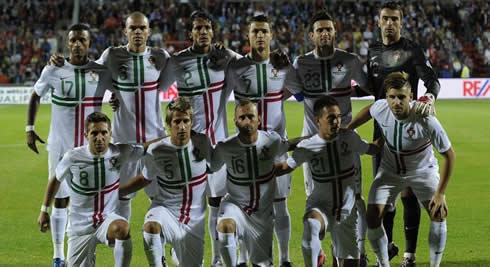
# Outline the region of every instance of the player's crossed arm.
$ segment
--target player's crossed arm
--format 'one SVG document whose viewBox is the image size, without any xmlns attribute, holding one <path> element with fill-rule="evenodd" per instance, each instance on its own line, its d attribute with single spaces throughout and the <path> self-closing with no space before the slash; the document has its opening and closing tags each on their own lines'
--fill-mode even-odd
<svg viewBox="0 0 490 267">
<path fill-rule="evenodd" d="M 41 232 L 45 232 L 50 229 L 50 217 L 48 211 L 49 208 L 58 190 L 60 185 L 60 181 L 57 180 L 56 176 L 53 176 L 48 183 L 44 197 L 43 204 L 42 204 L 40 213 L 37 221 Z"/>
</svg>

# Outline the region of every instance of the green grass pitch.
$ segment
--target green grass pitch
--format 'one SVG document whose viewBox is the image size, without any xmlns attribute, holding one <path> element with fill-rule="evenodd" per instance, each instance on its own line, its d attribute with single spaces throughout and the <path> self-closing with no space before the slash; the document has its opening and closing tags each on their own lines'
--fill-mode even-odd
<svg viewBox="0 0 490 267">
<path fill-rule="evenodd" d="M 442 266 L 490 266 L 490 143 L 490 100 L 439 100 L 437 104 L 437 116 L 447 131 L 457 155 L 456 167 L 447 191 L 447 199 L 449 207 L 448 228 L 448 238 Z M 37 155 L 28 149 L 25 142 L 26 105 L 0 105 L 0 152 L 0 204 L 0 266 L 50 266 L 52 253 L 51 238 L 50 233 L 44 234 L 40 232 L 36 222 L 47 180 L 47 153 L 44 149 L 44 145 L 39 145 L 41 153 Z M 301 251 L 302 223 L 305 198 L 302 171 L 298 169 L 293 174 L 292 193 L 288 201 L 292 222 L 292 232 L 290 246 L 291 261 L 298 266 L 304 266 Z M 147 266 L 143 245 L 141 230 L 144 215 L 149 205 L 144 193 L 140 192 L 133 202 L 133 212 L 131 224 L 133 244 L 133 255 L 132 266 Z M 294 137 L 300 135 L 303 123 L 303 108 L 301 103 L 286 102 L 285 106 L 288 135 Z M 428 266 L 429 252 L 427 239 L 429 222 L 427 214 L 423 212 L 417 254 L 417 266 Z M 403 210 L 399 202 L 395 225 L 394 239 L 400 248 L 400 255 L 392 260 L 392 266 L 399 266 L 404 248 L 403 224 L 402 219 Z M 46 141 L 48 135 L 50 116 L 50 105 L 41 105 L 36 124 L 37 133 Z M 364 197 L 366 198 L 372 178 L 371 163 L 369 156 L 362 156 Z M 97 249 L 97 266 L 113 266 L 112 250 L 101 245 Z M 358 129 L 360 134 L 366 141 L 371 139 L 371 123 Z M 210 241 L 206 233 L 205 242 L 205 266 L 209 266 L 210 254 Z M 354 114 L 369 102 L 356 100 L 353 104 Z M 366 244 L 371 266 L 375 263 L 375 257 L 367 241 Z M 231 114 L 232 108 L 231 103 L 228 107 L 230 134 L 234 131 Z M 323 240 L 324 249 L 329 247 L 329 240 Z M 104 110 L 110 114 L 108 106 L 104 105 Z M 277 267 L 277 249 L 275 255 Z"/>
</svg>

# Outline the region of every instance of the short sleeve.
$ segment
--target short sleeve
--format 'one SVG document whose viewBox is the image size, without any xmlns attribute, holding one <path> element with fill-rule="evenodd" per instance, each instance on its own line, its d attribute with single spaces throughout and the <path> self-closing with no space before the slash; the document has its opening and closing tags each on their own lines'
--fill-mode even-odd
<svg viewBox="0 0 490 267">
<path fill-rule="evenodd" d="M 71 165 L 71 155 L 72 155 L 71 151 L 65 153 L 62 159 L 58 164 L 55 171 L 56 179 L 60 182 L 71 177 L 72 174 L 70 170 Z"/>
<path fill-rule="evenodd" d="M 151 154 L 147 154 L 143 159 L 143 163 L 142 174 L 146 180 L 148 180 L 152 181 L 156 179 L 158 169 L 156 167 L 155 162 L 152 155 Z"/>
<path fill-rule="evenodd" d="M 384 99 L 382 99 L 377 101 L 371 106 L 369 111 L 371 115 L 374 119 L 376 119 L 378 118 L 380 113 L 383 112 L 387 107 L 388 109 L 388 104 L 386 100 Z"/>
<path fill-rule="evenodd" d="M 225 145 L 223 142 L 219 142 L 215 147 L 212 153 L 211 162 L 210 167 L 213 172 L 220 169 L 223 165 L 225 161 L 224 158 L 225 149 Z"/>
<path fill-rule="evenodd" d="M 353 54 L 354 58 L 352 62 L 352 80 L 354 80 L 359 86 L 360 87 L 366 91 L 368 90 L 367 85 L 367 77 L 365 73 L 362 69 L 362 65 L 360 60 L 358 56 Z"/>
<path fill-rule="evenodd" d="M 95 61 L 96 63 L 101 65 L 108 66 L 109 59 L 110 53 L 111 48 L 110 47 L 106 49 L 105 49 L 100 57 Z"/>
<path fill-rule="evenodd" d="M 287 70 L 286 78 L 284 83 L 284 87 L 293 94 L 297 94 L 302 92 L 303 88 L 303 84 L 300 76 L 298 70 L 298 57 L 294 60 L 293 64 L 288 67 L 288 72 Z"/>
<path fill-rule="evenodd" d="M 350 140 L 348 143 L 352 144 L 352 151 L 361 154 L 365 154 L 367 151 L 369 147 L 369 144 L 358 135 L 357 132 L 351 130 L 349 134 L 349 138 Z"/>
<path fill-rule="evenodd" d="M 170 57 L 166 65 L 160 72 L 160 77 L 159 75 L 158 80 L 159 90 L 162 91 L 167 92 L 171 85 L 175 82 L 175 78 L 177 74 L 177 62 L 174 57 Z"/>
<path fill-rule="evenodd" d="M 447 134 L 440 123 L 437 119 L 436 117 L 431 116 L 427 119 L 429 119 L 429 123 L 428 127 L 430 132 L 430 137 L 432 144 L 436 149 L 439 153 L 443 153 L 450 149 L 451 147 L 451 143 L 447 135 Z"/>
<path fill-rule="evenodd" d="M 308 151 L 306 147 L 305 148 L 302 140 L 297 146 L 295 150 L 293 151 L 292 156 L 287 159 L 287 163 L 290 168 L 294 169 L 301 165 L 302 164 L 307 160 Z"/>
<path fill-rule="evenodd" d="M 48 93 L 51 86 L 49 83 L 49 79 L 51 75 L 51 74 L 55 67 L 53 66 L 45 66 L 42 72 L 40 77 L 34 85 L 34 91 L 35 91 L 37 95 L 42 97 Z"/>
</svg>

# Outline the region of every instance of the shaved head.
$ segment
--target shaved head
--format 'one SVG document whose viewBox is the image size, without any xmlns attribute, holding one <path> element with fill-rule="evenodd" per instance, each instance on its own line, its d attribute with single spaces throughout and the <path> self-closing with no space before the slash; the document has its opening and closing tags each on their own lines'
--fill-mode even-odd
<svg viewBox="0 0 490 267">
<path fill-rule="evenodd" d="M 149 25 L 149 21 L 145 14 L 142 13 L 138 11 L 137 11 L 129 14 L 126 20 L 126 25 L 128 25 L 129 20 L 140 19 L 144 19 Z"/>
</svg>

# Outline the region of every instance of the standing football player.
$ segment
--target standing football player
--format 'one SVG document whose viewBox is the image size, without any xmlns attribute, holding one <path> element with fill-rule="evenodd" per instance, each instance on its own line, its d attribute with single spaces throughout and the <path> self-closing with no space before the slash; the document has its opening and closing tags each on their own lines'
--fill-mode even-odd
<svg viewBox="0 0 490 267">
<path fill-rule="evenodd" d="M 250 20 L 248 35 L 251 50 L 249 54 L 231 63 L 226 73 L 226 86 L 233 90 L 236 102 L 242 99 L 248 99 L 256 104 L 261 121 L 258 130 L 269 131 L 276 131 L 283 139 L 287 139 L 285 116 L 283 106 L 283 88 L 287 70 L 287 64 L 281 64 L 271 56 L 270 43 L 273 37 L 271 26 L 266 17 L 262 15 L 257 15 Z M 292 266 L 289 257 L 289 243 L 291 232 L 291 221 L 287 206 L 287 198 L 290 194 L 291 176 L 288 174 L 276 179 L 276 188 L 274 200 L 274 229 L 276 234 L 279 250 L 279 261 L 281 267 Z M 241 248 L 239 266 L 246 265 L 245 251 Z M 286 152 L 276 158 L 278 162 L 286 160 L 288 156 Z M 271 55 L 279 58 L 283 55 L 275 53 Z"/>
<path fill-rule="evenodd" d="M 88 59 L 88 51 L 90 44 L 90 30 L 88 26 L 81 24 L 75 24 L 68 29 L 67 45 L 70 54 L 68 58 L 62 58 L 64 66 L 60 67 L 49 65 L 44 68 L 39 79 L 35 84 L 33 92 L 28 105 L 28 114 L 26 131 L 27 143 L 30 149 L 37 153 L 36 141 L 44 142 L 37 134 L 34 128 L 36 116 L 38 112 L 41 97 L 49 93 L 52 99 L 51 121 L 47 147 L 48 155 L 49 180 L 53 175 L 55 170 L 64 153 L 73 148 L 85 145 L 87 141 L 85 135 L 84 121 L 90 113 L 101 110 L 103 96 L 106 89 L 112 89 L 110 72 L 107 68 Z M 54 251 L 53 258 L 53 266 L 57 267 L 64 266 L 64 245 L 65 229 L 67 221 L 67 208 L 69 201 L 69 189 L 67 184 L 64 180 L 60 185 L 60 188 L 54 197 L 54 206 L 50 217 L 52 228 L 52 239 Z"/>
<path fill-rule="evenodd" d="M 309 36 L 314 45 L 314 50 L 296 58 L 286 78 L 285 87 L 293 94 L 302 94 L 304 98 L 304 117 L 303 136 L 313 135 L 319 132 L 313 107 L 316 100 L 325 95 L 333 96 L 338 102 L 342 118 L 342 126 L 348 125 L 352 118 L 351 96 L 359 93 L 360 89 L 365 89 L 367 84 L 366 78 L 362 70 L 362 65 L 358 56 L 335 47 L 336 30 L 333 17 L 325 11 L 320 11 L 315 14 L 310 23 Z M 360 160 L 360 156 L 354 153 L 357 172 L 356 201 L 356 206 L 359 214 L 357 227 L 359 232 L 360 266 L 367 266 L 367 261 L 364 242 L 366 233 L 366 224 L 365 220 L 366 208 L 362 193 L 362 180 Z M 304 178 L 307 196 L 311 194 L 314 185 L 311 175 L 310 165 L 306 162 L 303 166 Z M 354 91 L 350 83 L 353 79 L 357 84 Z"/>
<path fill-rule="evenodd" d="M 441 88 L 436 74 L 431 67 L 420 46 L 412 41 L 401 36 L 403 21 L 403 13 L 402 8 L 397 2 L 386 2 L 380 7 L 378 26 L 381 31 L 381 41 L 375 43 L 368 48 L 368 78 L 370 86 L 374 92 L 375 100 L 384 99 L 386 92 L 383 88 L 383 82 L 389 73 L 401 71 L 409 73 L 409 81 L 414 99 L 418 98 L 418 82 L 420 78 L 427 89 L 426 94 L 418 99 L 414 107 L 415 111 L 422 116 L 435 115 L 434 102 Z M 404 227 L 406 242 L 406 247 L 401 267 L 410 267 L 415 266 L 415 256 L 420 220 L 420 207 L 417 199 L 409 187 L 401 193 L 401 198 L 404 208 Z M 393 226 L 395 213 L 395 205 L 391 205 L 386 214 L 383 222 L 388 238 L 389 245 L 390 259 L 398 254 L 398 248 L 392 241 Z M 373 158 L 373 170 L 375 177 L 384 152 L 382 151 Z M 374 121 L 374 128 L 373 141 L 381 136 L 379 125 Z"/>
<path fill-rule="evenodd" d="M 381 99 L 361 110 L 347 127 L 349 129 L 354 129 L 373 118 L 377 121 L 385 141 L 384 152 L 378 171 L 370 190 L 368 204 L 367 220 L 368 224 L 368 237 L 372 247 L 378 259 L 378 266 L 384 267 L 389 265 L 388 238 L 382 224 L 382 219 L 389 205 L 394 203 L 399 193 L 407 187 L 411 187 L 414 194 L 428 212 L 431 220 L 429 233 L 430 267 L 439 267 L 445 247 L 447 236 L 447 228 L 446 224 L 447 208 L 445 197 L 445 191 L 452 173 L 455 162 L 455 154 L 446 133 L 438 120 L 433 116 L 424 117 L 417 114 L 414 106 L 418 104 L 412 100 L 413 96 L 410 79 L 406 73 L 395 72 L 386 76 L 383 86 L 387 99 Z M 434 155 L 433 147 L 444 157 L 440 175 L 438 161 Z M 403 261 L 401 266 L 415 266 L 414 262 Z"/>
<path fill-rule="evenodd" d="M 224 89 L 225 75 L 225 68 L 232 59 L 240 56 L 236 53 L 217 44 L 212 43 L 214 36 L 214 20 L 212 16 L 203 10 L 193 11 L 190 17 L 190 31 L 189 36 L 192 41 L 191 46 L 173 55 L 165 72 L 166 80 L 176 80 L 179 96 L 184 96 L 190 99 L 193 109 L 193 121 L 192 130 L 198 133 L 202 133 L 209 137 L 213 146 L 228 137 L 226 106 L 229 95 Z M 212 255 L 211 266 L 221 267 L 221 261 L 216 229 L 218 211 L 221 199 L 226 194 L 226 169 L 223 168 L 209 175 L 207 192 L 209 208 L 208 224 L 212 247 Z"/>
</svg>

